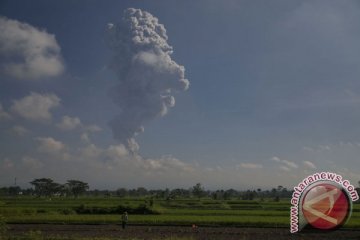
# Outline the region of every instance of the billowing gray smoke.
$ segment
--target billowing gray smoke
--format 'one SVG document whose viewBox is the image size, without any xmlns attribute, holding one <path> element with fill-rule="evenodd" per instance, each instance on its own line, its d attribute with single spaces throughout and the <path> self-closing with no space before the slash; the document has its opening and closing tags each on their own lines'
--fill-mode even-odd
<svg viewBox="0 0 360 240">
<path fill-rule="evenodd" d="M 115 24 L 109 23 L 107 30 L 107 42 L 109 47 L 113 54 L 112 60 L 109 67 L 117 73 L 119 84 L 111 91 L 111 95 L 116 104 L 120 107 L 120 112 L 110 123 L 115 138 L 129 147 L 131 151 L 135 151 L 139 148 L 134 139 L 136 135 L 144 130 L 143 125 L 154 118 L 164 116 L 169 111 L 167 110 L 175 105 L 175 99 L 172 95 L 172 91 L 183 91 L 189 88 L 189 82 L 184 75 L 185 70 L 183 66 L 179 65 L 171 59 L 172 48 L 167 42 L 168 38 L 164 26 L 158 22 L 158 19 L 147 12 L 139 9 L 128 8 L 124 13 L 122 20 L 119 24 Z"/>
</svg>

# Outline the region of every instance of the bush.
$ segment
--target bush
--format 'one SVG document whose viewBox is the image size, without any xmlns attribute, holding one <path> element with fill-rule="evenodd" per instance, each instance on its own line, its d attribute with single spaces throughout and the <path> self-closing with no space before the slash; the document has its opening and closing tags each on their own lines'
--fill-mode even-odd
<svg viewBox="0 0 360 240">
<path fill-rule="evenodd" d="M 159 212 L 155 210 L 144 204 L 141 204 L 136 207 L 132 206 L 129 206 L 119 205 L 116 207 L 105 207 L 87 206 L 83 204 L 78 207 L 74 208 L 74 211 L 78 214 L 121 214 L 125 212 L 125 211 L 129 213 L 130 214 L 160 214 Z"/>
</svg>

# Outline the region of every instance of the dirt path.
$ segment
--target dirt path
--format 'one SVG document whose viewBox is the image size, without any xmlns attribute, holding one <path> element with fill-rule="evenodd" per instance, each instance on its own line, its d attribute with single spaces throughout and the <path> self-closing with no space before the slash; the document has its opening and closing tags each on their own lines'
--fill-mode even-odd
<svg viewBox="0 0 360 240">
<path fill-rule="evenodd" d="M 45 224 L 9 224 L 9 232 L 12 236 L 24 234 L 32 230 L 40 230 L 45 236 L 57 236 L 72 237 L 76 236 L 83 237 L 109 237 L 131 239 L 162 239 L 176 236 L 179 237 L 187 237 L 195 239 L 204 240 L 212 239 L 219 240 L 291 240 L 306 239 L 327 240 L 331 239 L 338 240 L 344 239 L 349 240 L 360 240 L 360 230 L 340 230 L 328 233 L 320 233 L 310 232 L 298 234 L 290 234 L 288 229 L 284 228 L 256 228 L 212 227 L 199 227 L 196 231 L 190 227 L 178 226 L 129 226 L 123 231 L 119 225 L 67 225 Z"/>
</svg>

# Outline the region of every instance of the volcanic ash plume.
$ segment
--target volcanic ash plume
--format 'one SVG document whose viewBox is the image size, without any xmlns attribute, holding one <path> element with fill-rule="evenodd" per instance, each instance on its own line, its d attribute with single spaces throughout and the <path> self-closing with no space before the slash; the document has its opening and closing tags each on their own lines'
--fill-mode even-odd
<svg viewBox="0 0 360 240">
<path fill-rule="evenodd" d="M 166 31 L 163 25 L 159 23 L 157 18 L 145 11 L 138 9 L 128 8 L 124 13 L 122 20 L 119 24 L 115 24 L 109 23 L 107 27 L 107 43 L 113 55 L 109 67 L 117 73 L 119 83 L 111 92 L 111 96 L 116 104 L 120 107 L 120 112 L 110 123 L 115 138 L 121 142 L 126 144 L 131 150 L 136 151 L 138 146 L 134 139 L 136 135 L 144 130 L 143 124 L 157 117 L 166 115 L 169 108 L 175 106 L 175 99 L 172 95 L 172 91 L 183 91 L 188 89 L 189 85 L 189 81 L 185 78 L 185 70 L 183 66 L 179 65 L 171 59 L 172 48 L 167 42 L 167 38 Z"/>
</svg>

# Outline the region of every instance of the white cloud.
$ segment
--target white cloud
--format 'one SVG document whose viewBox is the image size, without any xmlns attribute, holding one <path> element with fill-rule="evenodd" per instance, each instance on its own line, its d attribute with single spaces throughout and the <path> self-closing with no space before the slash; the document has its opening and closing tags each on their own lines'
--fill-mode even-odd
<svg viewBox="0 0 360 240">
<path fill-rule="evenodd" d="M 290 170 L 292 168 L 298 168 L 298 165 L 295 163 L 291 161 L 281 159 L 278 157 L 272 157 L 271 160 L 279 164 L 282 164 L 283 168 L 283 170 L 287 169 Z"/>
<path fill-rule="evenodd" d="M 0 102 L 0 120 L 7 120 L 11 118 L 10 114 L 6 112 L 3 108 L 2 104 Z"/>
<path fill-rule="evenodd" d="M 291 169 L 289 167 L 282 165 L 278 167 L 280 168 L 279 169 L 283 170 L 284 171 L 291 171 Z"/>
<path fill-rule="evenodd" d="M 303 163 L 305 167 L 306 167 L 310 169 L 316 169 L 316 168 L 315 164 L 309 161 L 304 161 Z"/>
<path fill-rule="evenodd" d="M 39 137 L 35 139 L 39 142 L 38 151 L 40 152 L 53 154 L 58 153 L 64 149 L 65 147 L 65 145 L 60 141 L 58 141 L 50 137 Z"/>
<path fill-rule="evenodd" d="M 93 144 L 90 144 L 85 147 L 79 149 L 79 157 L 75 157 L 74 159 L 83 159 L 83 162 L 88 164 L 94 168 L 106 171 L 118 171 L 122 176 L 130 173 L 141 176 L 155 176 L 159 174 L 163 176 L 168 175 L 169 177 L 177 175 L 181 175 L 186 173 L 193 174 L 196 168 L 194 165 L 186 163 L 178 159 L 171 156 L 164 156 L 160 158 L 150 158 L 146 159 L 135 153 L 130 153 L 128 149 L 123 144 L 111 145 L 106 148 L 101 148 Z M 216 169 L 220 171 L 220 168 Z"/>
<path fill-rule="evenodd" d="M 295 163 L 294 162 L 282 159 L 281 159 L 278 157 L 272 157 L 271 160 L 275 162 L 278 166 L 280 170 L 287 171 L 287 172 L 292 170 L 293 169 L 299 168 L 297 167 L 299 166 Z"/>
<path fill-rule="evenodd" d="M 182 172 L 190 172 L 194 171 L 194 167 L 191 165 L 171 156 L 164 156 L 158 159 L 145 159 L 139 155 L 134 153 L 130 154 L 129 150 L 122 144 L 115 145 L 111 145 L 104 149 L 97 146 L 93 144 L 89 144 L 89 145 L 81 149 L 80 150 L 81 157 L 89 161 L 97 162 L 98 164 L 103 163 L 107 168 L 112 169 L 122 168 L 123 169 L 127 168 L 127 171 L 136 172 L 140 174 L 159 173 L 159 172 L 164 173 L 168 171 L 181 173 Z"/>
<path fill-rule="evenodd" d="M 86 147 L 81 149 L 81 155 L 83 158 L 87 158 L 84 160 L 93 159 L 94 159 L 100 156 L 103 152 L 103 150 L 95 145 L 93 144 L 91 144 L 87 146 Z"/>
<path fill-rule="evenodd" d="M 263 168 L 263 165 L 262 164 L 246 163 L 240 163 L 239 167 L 249 169 L 256 169 Z"/>
<path fill-rule="evenodd" d="M 61 122 L 57 124 L 57 127 L 63 130 L 72 130 L 76 128 L 81 126 L 82 125 L 80 119 L 77 117 L 63 116 Z"/>
<path fill-rule="evenodd" d="M 120 145 L 111 145 L 107 148 L 106 153 L 106 155 L 112 159 L 117 160 L 117 159 L 121 159 L 128 155 L 128 151 L 124 145 L 122 144 L 118 144 Z"/>
<path fill-rule="evenodd" d="M 14 100 L 12 107 L 11 105 L 11 110 L 18 115 L 26 119 L 35 120 L 39 120 L 43 121 L 46 120 L 50 120 L 52 117 L 50 110 L 60 105 L 60 99 L 54 94 L 42 94 L 31 92 L 30 95 L 26 96 L 23 98 L 18 100 Z"/>
<path fill-rule="evenodd" d="M 275 156 L 276 157 L 272 157 L 271 160 L 275 162 L 280 162 L 281 161 L 280 158 L 279 158 Z"/>
<path fill-rule="evenodd" d="M 17 136 L 23 136 L 27 134 L 28 132 L 29 134 L 29 129 L 28 131 L 25 127 L 18 125 L 17 125 L 13 127 L 12 130 Z"/>
<path fill-rule="evenodd" d="M 184 162 L 176 158 L 170 156 L 166 156 L 159 159 L 146 159 L 142 161 L 143 167 L 148 170 L 153 171 L 167 171 L 171 170 L 187 172 L 192 172 L 195 170 L 194 169 L 191 165 Z"/>
<path fill-rule="evenodd" d="M 41 30 L 28 24 L 2 17 L 0 17 L 0 73 L 4 74 L 17 79 L 34 80 L 43 78 L 56 76 L 62 73 L 64 69 L 60 52 L 61 50 L 56 40 L 54 35 L 48 33 L 44 30 Z"/>
<path fill-rule="evenodd" d="M 298 168 L 298 165 L 293 162 L 286 160 L 282 160 L 281 162 L 285 164 L 287 167 L 294 168 Z"/>
<path fill-rule="evenodd" d="M 77 117 L 73 117 L 65 115 L 64 117 L 63 115 L 61 122 L 57 123 L 56 126 L 60 129 L 66 131 L 74 130 L 76 129 L 80 129 L 81 133 L 80 138 L 83 142 L 87 143 L 91 143 L 90 136 L 93 132 L 94 133 L 102 131 L 102 128 L 101 128 L 95 124 L 86 125 L 82 123 L 82 121 Z"/>
</svg>

